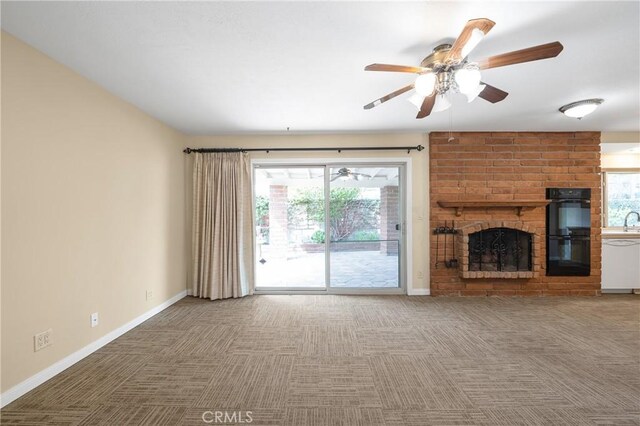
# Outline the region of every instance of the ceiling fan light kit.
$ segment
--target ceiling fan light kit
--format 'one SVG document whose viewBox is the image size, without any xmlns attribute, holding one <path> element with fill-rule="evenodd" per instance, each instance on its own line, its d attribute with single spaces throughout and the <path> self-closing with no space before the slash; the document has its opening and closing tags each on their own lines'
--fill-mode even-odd
<svg viewBox="0 0 640 426">
<path fill-rule="evenodd" d="M 594 98 L 570 103 L 559 108 L 559 111 L 569 117 L 574 118 L 581 119 L 585 116 L 595 111 L 599 105 L 605 101 L 599 98 Z"/>
<path fill-rule="evenodd" d="M 467 102 L 470 103 L 478 97 L 484 90 L 487 86 L 483 84 L 479 84 L 475 89 L 474 91 L 465 94 L 467 98 Z"/>
<path fill-rule="evenodd" d="M 467 95 L 476 92 L 480 84 L 481 76 L 479 69 L 475 66 L 467 66 L 456 71 L 454 77 L 460 93 Z"/>
<path fill-rule="evenodd" d="M 451 107 L 451 103 L 446 94 L 442 93 L 443 94 L 436 95 L 436 98 L 435 103 L 433 107 L 432 112 L 439 112 L 444 111 L 450 108 Z"/>
<path fill-rule="evenodd" d="M 422 104 L 424 99 L 424 96 L 420 95 L 417 91 L 411 95 L 407 100 L 411 103 L 419 110 L 420 110 Z"/>
<path fill-rule="evenodd" d="M 435 73 L 430 72 L 418 75 L 414 84 L 414 88 L 417 94 L 423 97 L 429 96 L 435 88 L 437 78 Z"/>
<path fill-rule="evenodd" d="M 469 20 L 454 44 L 442 44 L 434 48 L 432 53 L 424 58 L 419 67 L 375 63 L 365 67 L 365 71 L 379 71 L 413 73 L 418 74 L 414 83 L 380 98 L 366 105 L 364 109 L 370 109 L 412 89 L 416 92 L 408 100 L 420 109 L 416 118 L 423 118 L 434 112 L 443 111 L 452 106 L 448 96 L 453 93 L 459 93 L 466 96 L 468 102 L 472 102 L 477 96 L 491 103 L 501 102 L 509 94 L 481 81 L 481 70 L 556 57 L 564 48 L 558 41 L 498 55 L 474 62 L 469 61 L 467 57 L 496 23 L 486 18 Z"/>
<path fill-rule="evenodd" d="M 483 31 L 478 28 L 474 28 L 471 33 L 470 37 L 464 45 L 464 46 L 461 50 L 461 56 L 466 57 L 480 42 L 484 38 L 485 34 Z"/>
</svg>

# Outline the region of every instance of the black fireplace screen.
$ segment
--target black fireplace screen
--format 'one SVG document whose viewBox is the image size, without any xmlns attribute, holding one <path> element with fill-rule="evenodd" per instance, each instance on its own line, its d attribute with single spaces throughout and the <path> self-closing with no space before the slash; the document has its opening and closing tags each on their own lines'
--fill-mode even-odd
<svg viewBox="0 0 640 426">
<path fill-rule="evenodd" d="M 532 271 L 532 234 L 519 230 L 507 228 L 491 228 L 486 230 L 480 231 L 469 235 L 469 271 L 502 271 L 506 272 L 527 271 Z"/>
</svg>

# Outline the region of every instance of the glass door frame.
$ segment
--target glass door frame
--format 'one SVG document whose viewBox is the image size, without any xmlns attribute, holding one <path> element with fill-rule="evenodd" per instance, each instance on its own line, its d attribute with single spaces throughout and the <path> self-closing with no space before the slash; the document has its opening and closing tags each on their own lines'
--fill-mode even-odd
<svg viewBox="0 0 640 426">
<path fill-rule="evenodd" d="M 409 267 L 407 246 L 410 237 L 407 225 L 408 208 L 407 203 L 407 170 L 410 166 L 410 159 L 391 160 L 387 159 L 369 158 L 371 159 L 294 159 L 252 159 L 251 164 L 252 174 L 251 172 L 252 208 L 255 213 L 255 174 L 257 169 L 310 168 L 324 168 L 325 226 L 325 235 L 328 235 L 329 224 L 330 178 L 330 169 L 338 167 L 398 168 L 400 240 L 398 250 L 398 287 L 332 287 L 330 273 L 330 241 L 325 237 L 325 288 L 297 287 L 256 287 L 258 274 L 254 274 L 254 294 L 389 294 L 393 295 L 407 294 L 407 271 Z M 252 230 L 256 231 L 256 218 L 254 213 Z M 257 241 L 254 237 L 253 253 L 255 254 Z"/>
<path fill-rule="evenodd" d="M 255 234 L 257 227 L 257 218 L 255 217 L 256 203 L 255 185 L 256 179 L 256 170 L 273 169 L 314 168 L 323 169 L 323 193 L 326 198 L 327 167 L 323 164 L 295 164 L 283 163 L 265 164 L 252 162 L 251 167 L 251 175 L 252 207 L 253 211 L 252 228 L 254 233 L 253 246 L 253 250 L 254 256 L 257 252 L 257 241 Z M 254 294 L 293 294 L 297 293 L 310 294 L 326 294 L 328 289 L 327 282 L 328 282 L 326 254 L 328 245 L 325 237 L 325 248 L 323 252 L 325 256 L 324 267 L 325 272 L 324 279 L 324 287 L 306 287 L 302 286 L 294 287 L 257 287 L 258 274 L 254 272 Z M 258 259 L 253 259 L 254 268 Z M 327 203 L 325 199 L 325 212 Z"/>
<path fill-rule="evenodd" d="M 405 187 L 405 169 L 404 164 L 387 162 L 361 162 L 341 161 L 326 163 L 325 180 L 325 229 L 329 229 L 330 223 L 330 192 L 331 188 L 330 175 L 331 169 L 344 167 L 349 168 L 398 168 L 399 173 L 398 177 L 399 199 L 399 221 L 400 228 L 398 248 L 398 287 L 333 287 L 331 284 L 331 254 L 330 245 L 331 241 L 326 242 L 325 253 L 326 272 L 325 272 L 327 292 L 330 294 L 406 294 L 405 275 L 405 250 L 406 240 Z"/>
</svg>

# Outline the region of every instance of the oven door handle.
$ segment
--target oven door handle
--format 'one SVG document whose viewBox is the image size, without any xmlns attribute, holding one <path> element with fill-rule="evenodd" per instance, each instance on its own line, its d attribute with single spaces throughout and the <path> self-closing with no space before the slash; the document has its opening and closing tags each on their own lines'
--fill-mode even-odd
<svg viewBox="0 0 640 426">
<path fill-rule="evenodd" d="M 548 238 L 551 240 L 567 240 L 582 241 L 591 240 L 590 236 L 582 235 L 578 235 L 580 236 L 549 236 Z"/>
<path fill-rule="evenodd" d="M 590 204 L 591 202 L 591 200 L 585 199 L 552 199 L 551 202 L 554 203 L 561 203 L 568 202 L 583 203 Z"/>
</svg>

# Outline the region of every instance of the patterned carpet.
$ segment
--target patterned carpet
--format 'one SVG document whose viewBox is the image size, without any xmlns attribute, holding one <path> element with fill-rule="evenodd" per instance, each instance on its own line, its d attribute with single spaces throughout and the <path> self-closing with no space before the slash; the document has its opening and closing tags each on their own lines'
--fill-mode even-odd
<svg viewBox="0 0 640 426">
<path fill-rule="evenodd" d="M 440 298 L 393 296 L 263 296 L 212 302 L 187 297 L 0 411 L 2 425 L 130 425 L 204 425 L 203 417 L 212 424 L 223 424 L 280 425 L 421 425 L 640 425 L 640 297 L 629 295 L 609 295 L 591 298 Z"/>
</svg>

